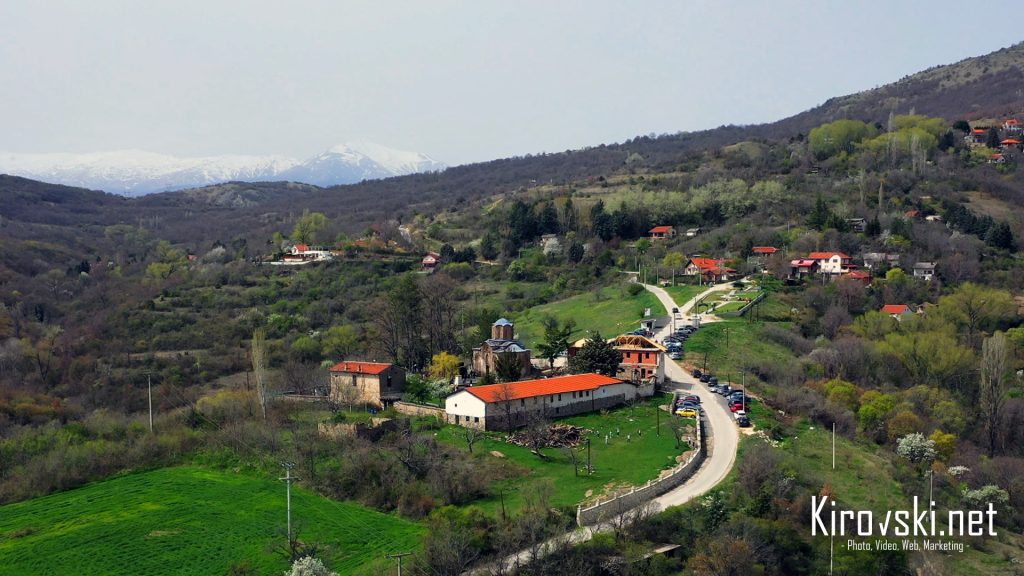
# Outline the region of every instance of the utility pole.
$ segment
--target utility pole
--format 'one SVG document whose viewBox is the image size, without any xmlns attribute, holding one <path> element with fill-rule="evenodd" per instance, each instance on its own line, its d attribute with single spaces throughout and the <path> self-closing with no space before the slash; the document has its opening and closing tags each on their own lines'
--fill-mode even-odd
<svg viewBox="0 0 1024 576">
<path fill-rule="evenodd" d="M 591 451 L 591 440 L 588 436 L 587 441 L 587 464 L 588 474 L 592 474 L 593 470 L 592 468 Z"/>
<path fill-rule="evenodd" d="M 149 428 L 152 434 L 154 428 L 153 423 L 153 409 L 152 398 L 151 377 L 151 373 L 147 372 L 148 401 L 149 413 Z"/>
<path fill-rule="evenodd" d="M 291 473 L 294 463 L 285 461 L 280 464 L 286 469 L 286 476 L 278 479 L 286 483 L 287 505 L 287 534 L 289 546 L 291 548 L 292 541 L 291 514 L 291 500 L 290 495 L 292 482 L 298 480 L 298 477 L 292 476 Z"/>
<path fill-rule="evenodd" d="M 413 554 L 410 552 L 405 552 L 401 553 L 391 554 L 386 554 L 386 558 L 390 559 L 394 558 L 398 560 L 398 576 L 402 576 L 402 557 Z"/>
</svg>

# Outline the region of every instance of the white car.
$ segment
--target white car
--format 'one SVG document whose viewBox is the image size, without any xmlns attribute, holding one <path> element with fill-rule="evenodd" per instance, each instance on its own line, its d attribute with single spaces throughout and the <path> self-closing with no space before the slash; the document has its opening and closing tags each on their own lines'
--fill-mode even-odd
<svg viewBox="0 0 1024 576">
<path fill-rule="evenodd" d="M 733 413 L 736 420 L 738 420 L 742 417 L 746 417 L 747 413 L 743 410 L 737 410 L 737 411 Z"/>
</svg>

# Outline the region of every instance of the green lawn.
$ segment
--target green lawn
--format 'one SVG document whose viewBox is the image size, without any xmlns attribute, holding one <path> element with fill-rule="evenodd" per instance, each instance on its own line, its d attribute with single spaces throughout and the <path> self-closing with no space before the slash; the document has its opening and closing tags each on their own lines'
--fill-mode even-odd
<svg viewBox="0 0 1024 576">
<path fill-rule="evenodd" d="M 679 285 L 675 286 L 668 286 L 664 288 L 672 297 L 678 306 L 683 306 L 698 294 L 707 289 L 707 286 L 691 285 Z"/>
<path fill-rule="evenodd" d="M 232 565 L 245 561 L 259 574 L 282 573 L 289 563 L 271 550 L 274 544 L 282 542 L 286 515 L 284 483 L 274 478 L 259 478 L 192 467 L 178 467 L 133 474 L 87 485 L 81 488 L 0 507 L 0 555 L 3 574 L 48 575 L 224 574 Z M 349 574 L 378 561 L 386 553 L 416 549 L 422 532 L 417 524 L 353 504 L 328 500 L 302 488 L 292 488 L 293 521 L 302 541 L 319 543 L 328 562 L 338 573 Z"/>
<path fill-rule="evenodd" d="M 671 396 L 662 395 L 631 407 L 623 407 L 604 414 L 598 413 L 564 418 L 557 421 L 577 425 L 590 430 L 591 455 L 595 473 L 589 476 L 585 474 L 586 450 L 581 448 L 580 477 L 574 474 L 572 461 L 563 450 L 552 448 L 541 450 L 548 458 L 543 461 L 527 449 L 503 442 L 504 433 L 489 433 L 474 445 L 474 452 L 485 458 L 493 458 L 491 451 L 498 451 L 508 460 L 529 470 L 527 475 L 497 483 L 493 488 L 493 496 L 474 503 L 491 513 L 500 514 L 501 507 L 500 498 L 503 491 L 506 507 L 510 512 L 521 506 L 524 495 L 534 490 L 539 483 L 550 480 L 553 484 L 551 504 L 555 506 L 572 506 L 587 498 L 588 491 L 594 496 L 600 495 L 607 486 L 624 484 L 639 485 L 658 476 L 660 470 L 674 466 L 676 457 L 686 449 L 677 447 L 668 423 L 670 418 L 679 418 L 662 411 L 660 415 L 661 435 L 656 433 L 658 419 L 656 405 L 669 403 Z M 447 426 L 437 433 L 439 439 L 465 450 L 466 446 L 460 427 Z M 604 435 L 611 432 L 609 445 L 604 444 Z"/>
<path fill-rule="evenodd" d="M 716 313 L 722 313 L 737 312 L 749 304 L 749 302 L 741 301 L 735 301 L 719 305 L 714 311 Z"/>
<path fill-rule="evenodd" d="M 515 324 L 516 331 L 527 346 L 533 348 L 542 341 L 544 333 L 543 322 L 545 317 L 553 317 L 561 323 L 569 319 L 575 320 L 577 332 L 573 334 L 572 339 L 584 337 L 592 330 L 598 331 L 606 338 L 637 329 L 645 308 L 650 308 L 652 315 L 659 316 L 667 314 L 657 297 L 646 290 L 635 296 L 629 296 L 625 290 L 626 284 L 622 284 L 579 295 L 528 309 L 511 319 Z"/>
</svg>

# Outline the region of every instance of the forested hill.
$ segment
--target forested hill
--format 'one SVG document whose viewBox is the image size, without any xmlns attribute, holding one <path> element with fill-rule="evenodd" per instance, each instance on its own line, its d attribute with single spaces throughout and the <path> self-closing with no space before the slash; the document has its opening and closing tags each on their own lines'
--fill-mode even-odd
<svg viewBox="0 0 1024 576">
<path fill-rule="evenodd" d="M 128 200 L 102 193 L 44 184 L 13 177 L 0 177 L 0 196 L 4 201 L 2 216 L 7 220 L 62 226 L 137 224 L 144 221 L 167 240 L 199 246 L 237 238 L 262 239 L 306 209 L 323 212 L 345 231 L 358 234 L 367 226 L 386 220 L 406 221 L 417 213 L 441 212 L 475 199 L 542 184 L 563 184 L 605 176 L 623 169 L 628 159 L 637 167 L 665 173 L 699 160 L 699 152 L 750 139 L 785 140 L 807 134 L 812 127 L 843 117 L 885 123 L 891 113 L 902 114 L 912 112 L 949 119 L 999 117 L 1024 110 L 1024 94 L 1020 90 L 1024 76 L 1024 43 L 994 53 L 927 70 L 888 85 L 851 95 L 834 98 L 813 109 L 773 123 L 750 126 L 725 126 L 710 130 L 659 136 L 641 136 L 624 142 L 569 151 L 515 157 L 450 168 L 441 173 L 425 173 L 327 188 L 289 183 L 231 183 Z M 43 229 L 19 229 L 17 236 L 37 237 Z"/>
</svg>

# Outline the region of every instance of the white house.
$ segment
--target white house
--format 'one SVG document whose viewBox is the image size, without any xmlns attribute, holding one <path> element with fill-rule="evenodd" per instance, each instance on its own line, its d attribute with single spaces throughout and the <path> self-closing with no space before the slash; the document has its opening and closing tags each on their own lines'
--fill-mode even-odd
<svg viewBox="0 0 1024 576">
<path fill-rule="evenodd" d="M 447 397 L 445 403 L 447 421 L 452 424 L 485 430 L 505 430 L 525 425 L 534 416 L 553 418 L 596 411 L 621 404 L 634 399 L 649 388 L 653 394 L 653 387 L 642 387 L 611 377 L 590 373 L 551 378 L 471 387 L 465 388 Z"/>
<path fill-rule="evenodd" d="M 823 274 L 829 274 L 836 275 L 848 273 L 851 262 L 851 257 L 841 252 L 813 252 L 809 254 L 809 259 L 817 261 L 818 265 L 818 271 Z"/>
<path fill-rule="evenodd" d="M 927 281 L 932 280 L 935 272 L 935 262 L 916 262 L 913 267 L 913 276 Z"/>
</svg>

